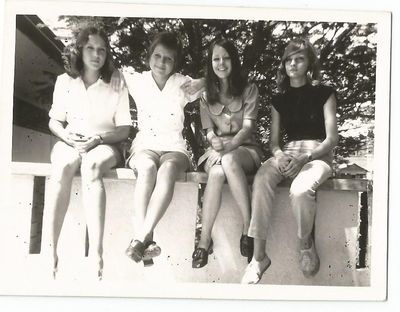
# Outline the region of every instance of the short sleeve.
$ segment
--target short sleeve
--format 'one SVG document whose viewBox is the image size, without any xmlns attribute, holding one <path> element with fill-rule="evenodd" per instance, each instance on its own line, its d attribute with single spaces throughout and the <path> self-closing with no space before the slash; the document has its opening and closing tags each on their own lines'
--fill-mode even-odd
<svg viewBox="0 0 400 312">
<path fill-rule="evenodd" d="M 271 99 L 271 105 L 275 110 L 279 112 L 280 111 L 279 98 L 277 95 L 273 95 Z"/>
<path fill-rule="evenodd" d="M 320 85 L 320 89 L 319 94 L 321 104 L 324 105 L 330 96 L 333 94 L 336 96 L 336 92 L 334 88 L 330 87 L 331 86 Z"/>
<path fill-rule="evenodd" d="M 244 107 L 244 111 L 243 118 L 245 119 L 249 119 L 256 120 L 257 118 L 258 111 L 259 95 L 258 89 L 256 85 L 254 84 L 250 84 L 252 85 L 247 86 L 243 94 Z"/>
<path fill-rule="evenodd" d="M 129 100 L 127 88 L 122 88 L 124 89 L 119 92 L 119 95 L 116 112 L 114 118 L 115 126 L 131 126 L 132 124 L 129 106 Z"/>
<path fill-rule="evenodd" d="M 49 112 L 49 117 L 62 122 L 66 122 L 67 106 L 67 102 L 69 90 L 69 77 L 66 73 L 62 75 L 58 76 L 55 85 L 53 95 L 53 102 L 51 108 Z"/>
<path fill-rule="evenodd" d="M 210 114 L 207 106 L 208 106 L 207 102 L 204 95 L 203 95 L 200 100 L 200 114 L 202 126 L 203 130 L 204 129 L 214 128 L 214 124 L 209 114 Z"/>
</svg>

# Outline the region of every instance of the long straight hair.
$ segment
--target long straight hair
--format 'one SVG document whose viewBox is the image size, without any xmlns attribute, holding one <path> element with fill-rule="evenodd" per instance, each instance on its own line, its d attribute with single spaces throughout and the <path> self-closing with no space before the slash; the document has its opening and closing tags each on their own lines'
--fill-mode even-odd
<svg viewBox="0 0 400 312">
<path fill-rule="evenodd" d="M 316 85 L 320 83 L 321 77 L 320 68 L 320 64 L 318 56 L 315 47 L 311 44 L 309 40 L 302 38 L 298 38 L 290 41 L 286 47 L 281 60 L 277 73 L 277 82 L 278 90 L 283 93 L 287 91 L 290 85 L 290 79 L 287 74 L 285 64 L 287 59 L 292 55 L 304 51 L 309 61 L 309 67 L 307 71 L 307 81 L 309 84 Z"/>
<path fill-rule="evenodd" d="M 114 64 L 113 66 L 111 51 L 108 38 L 105 32 L 101 29 L 94 26 L 89 26 L 84 28 L 78 33 L 76 37 L 75 42 L 71 48 L 65 50 L 64 53 L 65 68 L 67 72 L 71 77 L 76 78 L 83 75 L 84 66 L 83 59 L 83 48 L 88 41 L 90 35 L 97 35 L 101 37 L 105 44 L 106 48 L 106 58 L 104 64 L 100 70 L 100 74 L 102 78 L 106 83 L 110 83 L 111 76 L 114 70 Z"/>
<path fill-rule="evenodd" d="M 229 91 L 233 96 L 238 96 L 242 94 L 244 89 L 247 84 L 247 79 L 242 72 L 242 69 L 237 49 L 234 44 L 230 41 L 224 38 L 220 38 L 214 40 L 210 45 L 208 50 L 206 70 L 206 84 L 207 100 L 210 105 L 215 104 L 219 99 L 220 86 L 220 82 L 218 77 L 215 73 L 213 69 L 212 62 L 212 57 L 215 46 L 219 46 L 225 49 L 229 55 L 231 60 L 232 66 L 232 70 L 230 76 L 228 77 Z"/>
</svg>

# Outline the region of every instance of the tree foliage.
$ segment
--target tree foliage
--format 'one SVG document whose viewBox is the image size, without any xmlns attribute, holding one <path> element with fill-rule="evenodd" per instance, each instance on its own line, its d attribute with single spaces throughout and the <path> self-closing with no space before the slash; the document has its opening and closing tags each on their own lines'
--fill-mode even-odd
<svg viewBox="0 0 400 312">
<path fill-rule="evenodd" d="M 375 37 L 377 29 L 375 24 L 280 21 L 193 19 L 169 19 L 105 17 L 60 16 L 74 32 L 89 23 L 96 24 L 105 29 L 111 38 L 112 50 L 117 67 L 130 66 L 140 72 L 147 69 L 146 52 L 154 34 L 164 30 L 176 32 L 183 41 L 185 58 L 182 72 L 195 78 L 202 77 L 204 73 L 206 51 L 212 39 L 218 36 L 223 36 L 234 41 L 242 57 L 243 69 L 248 75 L 250 80 L 256 83 L 259 89 L 261 99 L 259 108 L 258 127 L 258 139 L 268 156 L 268 146 L 271 97 L 278 91 L 275 80 L 280 58 L 288 41 L 297 36 L 308 37 L 315 45 L 320 55 L 323 77 L 322 82 L 336 88 L 338 103 L 337 112 L 340 140 L 336 153 L 338 161 L 345 161 L 346 157 L 365 148 L 373 139 L 373 132 L 376 74 L 376 46 Z M 194 103 L 186 110 L 185 136 L 196 160 L 202 151 L 198 105 Z M 357 132 L 357 127 L 367 129 L 366 133 Z"/>
</svg>

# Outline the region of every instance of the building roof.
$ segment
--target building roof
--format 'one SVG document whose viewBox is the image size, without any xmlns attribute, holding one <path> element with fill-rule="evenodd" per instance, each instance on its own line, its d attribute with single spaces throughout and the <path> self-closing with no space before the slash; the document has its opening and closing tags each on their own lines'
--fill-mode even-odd
<svg viewBox="0 0 400 312">
<path fill-rule="evenodd" d="M 19 30 L 32 40 L 45 54 L 52 58 L 61 66 L 63 66 L 61 55 L 65 46 L 62 41 L 58 40 L 56 36 L 43 22 L 37 15 L 16 15 L 16 26 L 18 30 Z"/>
<path fill-rule="evenodd" d="M 338 169 L 338 173 L 341 174 L 365 174 L 369 171 L 365 169 L 354 163 L 348 165 L 344 168 Z"/>
</svg>

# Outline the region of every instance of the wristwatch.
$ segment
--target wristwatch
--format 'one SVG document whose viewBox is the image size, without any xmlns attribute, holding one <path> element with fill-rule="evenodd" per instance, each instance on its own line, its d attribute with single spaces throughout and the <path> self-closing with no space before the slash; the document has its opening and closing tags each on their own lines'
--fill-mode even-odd
<svg viewBox="0 0 400 312">
<path fill-rule="evenodd" d="M 309 162 L 313 160 L 312 153 L 310 152 L 308 152 L 306 153 L 307 157 L 307 161 Z"/>
<path fill-rule="evenodd" d="M 103 144 L 104 142 L 103 138 L 99 135 L 96 136 L 99 138 L 99 144 Z"/>
</svg>

